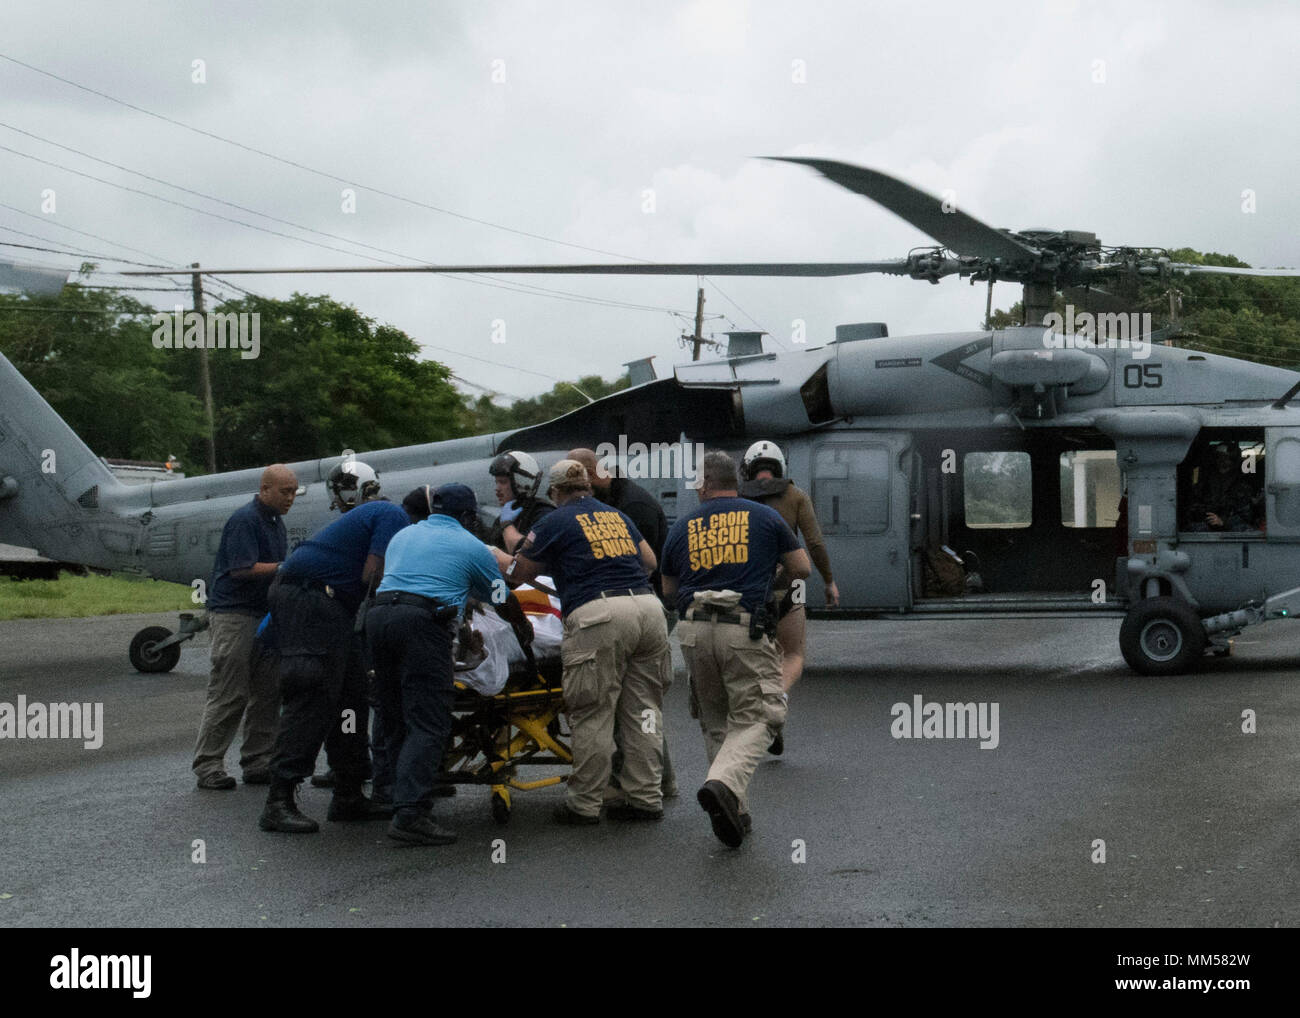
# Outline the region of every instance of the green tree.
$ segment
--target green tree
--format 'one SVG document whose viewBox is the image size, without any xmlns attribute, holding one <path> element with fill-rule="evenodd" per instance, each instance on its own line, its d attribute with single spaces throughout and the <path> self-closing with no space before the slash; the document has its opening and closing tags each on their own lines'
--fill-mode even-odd
<svg viewBox="0 0 1300 1018">
<path fill-rule="evenodd" d="M 190 451 L 203 432 L 202 408 L 194 389 L 179 389 L 170 370 L 172 352 L 155 350 L 151 341 L 150 308 L 116 291 L 89 289 L 73 284 L 57 296 L 0 295 L 0 349 L 94 452 L 107 457 L 162 460 L 173 453 L 199 463 Z"/>
<path fill-rule="evenodd" d="M 260 317 L 259 356 L 246 359 L 236 350 L 211 350 L 209 356 L 216 420 L 218 470 L 245 468 L 275 460 L 290 461 L 337 454 L 346 448 L 377 449 L 438 441 L 466 434 L 461 396 L 450 382 L 450 370 L 438 362 L 420 359 L 418 344 L 401 330 L 372 321 L 355 309 L 324 296 L 293 295 L 288 301 L 254 297 L 226 302 L 214 309 L 222 313 L 257 313 Z M 195 350 L 170 350 L 175 378 L 186 391 L 197 392 L 199 365 Z M 202 463 L 202 439 L 190 445 L 191 463 Z"/>
</svg>

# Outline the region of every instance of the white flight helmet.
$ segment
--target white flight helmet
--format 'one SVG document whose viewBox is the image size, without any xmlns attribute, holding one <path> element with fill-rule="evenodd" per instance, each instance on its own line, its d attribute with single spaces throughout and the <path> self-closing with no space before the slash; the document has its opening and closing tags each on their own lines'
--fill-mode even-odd
<svg viewBox="0 0 1300 1018">
<path fill-rule="evenodd" d="M 334 497 L 331 508 L 338 508 L 343 512 L 378 494 L 380 486 L 376 472 L 363 462 L 350 459 L 337 464 L 331 471 L 327 480 L 327 485 Z"/>
<path fill-rule="evenodd" d="M 520 498 L 533 489 L 533 484 L 541 474 L 541 469 L 536 460 L 526 452 L 516 450 L 502 453 L 493 460 L 489 467 L 489 474 L 509 478 L 512 493 L 515 498 Z"/>
<path fill-rule="evenodd" d="M 762 440 L 750 445 L 743 458 L 743 468 L 746 478 L 752 480 L 760 469 L 771 469 L 775 477 L 784 477 L 786 469 L 785 458 L 779 447 L 774 443 L 766 440 Z"/>
</svg>

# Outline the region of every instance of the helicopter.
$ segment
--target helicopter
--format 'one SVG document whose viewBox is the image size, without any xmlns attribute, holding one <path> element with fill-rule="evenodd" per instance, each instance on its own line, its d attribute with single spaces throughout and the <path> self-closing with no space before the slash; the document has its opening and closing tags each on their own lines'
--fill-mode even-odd
<svg viewBox="0 0 1300 1018">
<path fill-rule="evenodd" d="M 529 451 L 546 466 L 572 447 L 619 441 L 618 468 L 657 496 L 670 523 L 696 505 L 688 450 L 703 447 L 739 454 L 758 437 L 783 445 L 788 472 L 812 497 L 840 588 L 839 608 L 810 611 L 816 617 L 900 618 L 1119 617 L 1121 656 L 1141 675 L 1181 674 L 1209 653 L 1226 654 L 1243 628 L 1300 612 L 1300 410 L 1289 404 L 1300 388 L 1295 371 L 1160 344 L 1161 334 L 1126 313 L 1138 281 L 1194 273 L 1300 277 L 1300 271 L 1175 263 L 1161 248 L 1105 247 L 1093 233 L 1074 230 L 1000 230 L 886 173 L 832 160 L 787 157 L 900 216 L 938 242 L 899 258 L 872 262 L 678 263 L 203 269 L 212 274 L 383 272 L 785 276 L 898 275 L 937 284 L 946 276 L 1022 284 L 1024 317 L 1021 326 L 947 334 L 891 336 L 885 323 L 842 324 L 824 345 L 780 353 L 763 350 L 760 333 L 734 333 L 724 355 L 677 365 L 670 377 L 634 377 L 632 386 L 545 423 L 514 431 L 290 464 L 301 482 L 300 497 L 285 519 L 292 544 L 328 522 L 327 475 L 349 456 L 365 459 L 389 491 L 454 480 L 471 485 L 482 506 L 493 504 L 489 460 L 506 449 Z M 224 522 L 259 487 L 257 469 L 131 487 L 120 484 L 10 364 L 0 355 L 0 541 L 36 548 L 51 557 L 201 586 L 209 573 Z M 1207 486 L 1212 452 L 1227 464 L 1254 510 L 1230 529 L 1199 499 Z M 131 660 L 142 670 L 168 670 L 197 624 L 183 619 L 179 634 L 157 627 L 136 635 Z M 1088 309 L 1067 323 L 1051 309 L 1058 290 Z"/>
</svg>

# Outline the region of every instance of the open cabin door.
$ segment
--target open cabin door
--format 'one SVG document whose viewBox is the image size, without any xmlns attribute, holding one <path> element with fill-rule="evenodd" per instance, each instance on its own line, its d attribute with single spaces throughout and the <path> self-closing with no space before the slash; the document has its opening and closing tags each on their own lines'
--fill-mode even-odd
<svg viewBox="0 0 1300 1018">
<path fill-rule="evenodd" d="M 909 479 L 912 464 L 910 436 L 904 433 L 882 432 L 827 437 L 816 441 L 812 450 L 812 499 L 822 529 L 843 608 L 904 608 L 911 604 L 908 549 L 910 532 Z M 820 599 L 815 593 L 808 599 L 811 607 L 820 607 Z M 821 584 L 816 575 L 810 582 L 815 592 Z"/>
</svg>

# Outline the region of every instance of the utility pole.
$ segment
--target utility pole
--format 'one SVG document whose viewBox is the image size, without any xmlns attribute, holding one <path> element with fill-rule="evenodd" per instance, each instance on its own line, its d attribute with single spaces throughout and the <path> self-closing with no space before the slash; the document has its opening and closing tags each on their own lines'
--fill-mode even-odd
<svg viewBox="0 0 1300 1018">
<path fill-rule="evenodd" d="M 702 335 L 704 298 L 704 291 L 701 285 L 697 291 L 697 302 L 694 326 L 694 334 L 688 338 L 693 344 L 692 361 L 698 361 L 700 357 L 701 346 L 706 341 Z"/>
<path fill-rule="evenodd" d="M 206 425 L 206 469 L 209 474 L 216 473 L 214 410 L 206 345 L 206 330 L 199 347 L 200 383 L 204 406 Z M 200 273 L 194 272 L 191 278 L 194 309 L 200 316 L 204 315 L 204 298 Z M 200 268 L 200 263 L 192 263 L 192 268 L 196 269 Z"/>
</svg>

